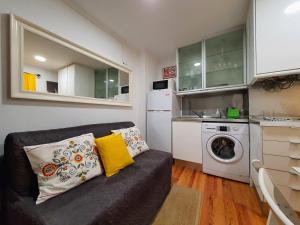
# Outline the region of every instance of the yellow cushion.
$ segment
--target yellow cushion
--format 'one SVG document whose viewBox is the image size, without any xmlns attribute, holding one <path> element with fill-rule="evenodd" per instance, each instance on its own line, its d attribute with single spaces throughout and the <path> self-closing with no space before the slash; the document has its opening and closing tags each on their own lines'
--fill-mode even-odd
<svg viewBox="0 0 300 225">
<path fill-rule="evenodd" d="M 123 139 L 121 134 L 117 135 L 113 134 L 107 136 L 99 138 L 98 137 L 95 141 L 102 161 L 106 174 L 106 176 L 109 177 L 117 173 L 122 169 L 131 164 L 135 162 L 134 161 L 130 155 L 127 149 L 127 147 Z"/>
</svg>

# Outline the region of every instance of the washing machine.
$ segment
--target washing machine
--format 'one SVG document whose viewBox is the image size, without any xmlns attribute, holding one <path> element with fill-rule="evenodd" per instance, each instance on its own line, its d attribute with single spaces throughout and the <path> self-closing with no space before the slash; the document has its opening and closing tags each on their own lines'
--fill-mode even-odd
<svg viewBox="0 0 300 225">
<path fill-rule="evenodd" d="M 249 183 L 249 125 L 245 123 L 202 123 L 202 140 L 203 162 L 203 172 L 209 174 L 230 179 L 239 181 Z"/>
</svg>

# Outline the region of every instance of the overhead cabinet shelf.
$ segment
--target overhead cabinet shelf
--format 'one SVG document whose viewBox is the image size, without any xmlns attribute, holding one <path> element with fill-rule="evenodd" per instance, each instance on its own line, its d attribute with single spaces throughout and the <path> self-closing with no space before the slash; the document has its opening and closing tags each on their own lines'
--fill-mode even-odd
<svg viewBox="0 0 300 225">
<path fill-rule="evenodd" d="M 238 65 L 234 67 L 223 68 L 215 70 L 210 71 L 206 71 L 206 74 L 210 73 L 214 73 L 227 71 L 231 70 L 235 70 L 239 69 L 237 70 L 243 69 L 243 66 L 238 66 Z"/>
<path fill-rule="evenodd" d="M 238 67 L 236 68 L 232 68 L 224 70 L 217 71 L 211 72 L 207 72 L 206 75 L 206 84 L 207 88 L 212 87 L 225 87 L 229 88 L 234 85 L 239 85 L 243 83 L 243 76 L 240 75 L 243 74 L 244 70 L 243 67 Z M 223 76 L 226 76 L 226 80 L 225 80 Z"/>
<path fill-rule="evenodd" d="M 206 72 L 212 72 L 228 70 L 233 69 L 240 67 L 243 67 L 244 62 L 244 58 L 243 56 L 244 52 L 243 50 L 240 50 L 236 51 L 232 51 L 228 53 L 222 55 L 218 55 L 210 56 L 206 58 Z"/>
<path fill-rule="evenodd" d="M 223 89 L 235 89 L 240 85 L 242 89 L 246 86 L 244 65 L 245 65 L 244 29 L 241 29 L 231 32 L 188 46 L 178 49 L 177 54 L 178 75 L 177 84 L 177 91 L 179 95 L 198 92 L 200 93 L 210 91 L 215 88 L 216 90 Z"/>
<path fill-rule="evenodd" d="M 210 55 L 206 54 L 206 57 L 207 59 L 217 57 L 223 56 L 226 57 L 226 55 L 231 55 L 235 54 L 238 50 L 239 51 L 243 52 L 244 49 L 242 48 L 240 49 L 236 49 L 228 51 L 225 51 L 221 53 Z"/>
</svg>

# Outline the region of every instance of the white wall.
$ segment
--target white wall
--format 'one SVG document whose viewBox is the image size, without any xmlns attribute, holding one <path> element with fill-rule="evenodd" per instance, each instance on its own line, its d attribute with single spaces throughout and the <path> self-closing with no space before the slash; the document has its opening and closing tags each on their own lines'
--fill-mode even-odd
<svg viewBox="0 0 300 225">
<path fill-rule="evenodd" d="M 261 88 L 257 88 L 253 87 L 249 89 L 249 107 L 250 115 L 261 115 L 263 114 L 271 116 L 274 114 L 276 116 L 300 116 L 300 81 L 292 87 L 292 88 L 275 92 L 268 92 Z"/>
<path fill-rule="evenodd" d="M 58 82 L 58 76 L 57 72 L 44 69 L 36 67 L 29 65 L 24 65 L 24 72 L 27 72 L 35 74 L 39 74 L 41 75 L 40 77 L 36 79 L 37 85 L 37 91 L 40 92 L 47 92 L 47 81 Z"/>
<path fill-rule="evenodd" d="M 0 23 L 1 27 L 0 32 L 1 53 L 0 57 L 0 69 L 1 73 L 0 80 L 0 152 L 6 135 L 11 132 L 55 128 L 94 123 L 125 121 L 134 121 L 144 134 L 146 125 L 145 116 L 145 91 L 146 87 L 145 70 L 145 64 L 150 57 L 144 60 L 139 52 L 119 41 L 81 16 L 59 0 L 28 0 L 24 1 L 16 0 L 0 0 Z M 134 78 L 132 90 L 134 91 L 133 107 L 127 108 L 111 106 L 99 106 L 80 104 L 48 102 L 39 101 L 19 100 L 9 98 L 8 80 L 9 76 L 9 51 L 8 14 L 13 13 L 26 19 L 54 33 L 80 45 L 94 52 L 121 64 L 124 56 L 130 70 L 132 69 Z"/>
<path fill-rule="evenodd" d="M 146 76 L 146 81 L 145 81 L 147 85 L 146 87 L 146 91 L 148 91 L 152 90 L 152 82 L 156 80 L 161 79 L 160 75 L 158 72 L 159 63 L 152 55 L 148 53 L 144 53 L 143 56 L 145 64 L 145 68 L 144 68 Z"/>
<path fill-rule="evenodd" d="M 163 68 L 176 65 L 176 52 L 174 52 L 174 54 L 161 60 L 158 67 L 158 71 L 159 79 L 162 79 L 162 72 Z"/>
<path fill-rule="evenodd" d="M 137 88 L 139 93 L 142 93 L 140 97 L 140 100 L 138 104 L 139 106 L 139 110 L 145 111 L 146 107 L 146 98 L 147 94 L 151 89 L 152 81 L 156 80 L 157 79 L 157 75 L 158 61 L 150 54 L 144 51 L 141 55 L 140 59 L 141 67 L 141 73 L 145 74 L 145 76 L 141 76 L 139 82 L 139 84 L 145 84 L 143 85 L 138 85 Z M 139 112 L 139 114 L 138 119 L 139 123 L 146 123 L 146 112 Z M 146 137 L 146 127 L 145 125 L 143 132 L 144 137 Z"/>
<path fill-rule="evenodd" d="M 185 115 L 192 115 L 194 114 L 190 111 L 202 112 L 209 113 L 207 114 L 212 114 L 216 113 L 216 110 L 219 109 L 219 111 L 223 113 L 228 107 L 235 107 L 241 109 L 248 109 L 248 101 L 244 103 L 244 95 L 247 94 L 243 91 L 235 91 L 233 92 L 223 92 L 218 94 L 204 95 L 190 95 L 183 98 L 182 103 L 182 108 L 183 112 L 181 112 Z"/>
<path fill-rule="evenodd" d="M 129 78 L 128 74 L 122 71 L 119 71 L 119 76 L 120 74 L 119 79 L 119 84 L 120 88 L 124 86 L 128 86 L 129 84 Z"/>
</svg>

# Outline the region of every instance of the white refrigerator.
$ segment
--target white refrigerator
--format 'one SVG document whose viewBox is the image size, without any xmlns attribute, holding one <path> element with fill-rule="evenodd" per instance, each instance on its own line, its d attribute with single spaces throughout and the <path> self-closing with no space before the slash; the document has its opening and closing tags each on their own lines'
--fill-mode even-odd
<svg viewBox="0 0 300 225">
<path fill-rule="evenodd" d="M 178 98 L 172 90 L 168 89 L 164 89 L 160 90 L 154 90 L 149 92 L 147 98 L 147 143 L 151 149 L 164 151 L 172 153 L 172 117 L 178 116 L 180 111 L 179 102 Z"/>
</svg>

